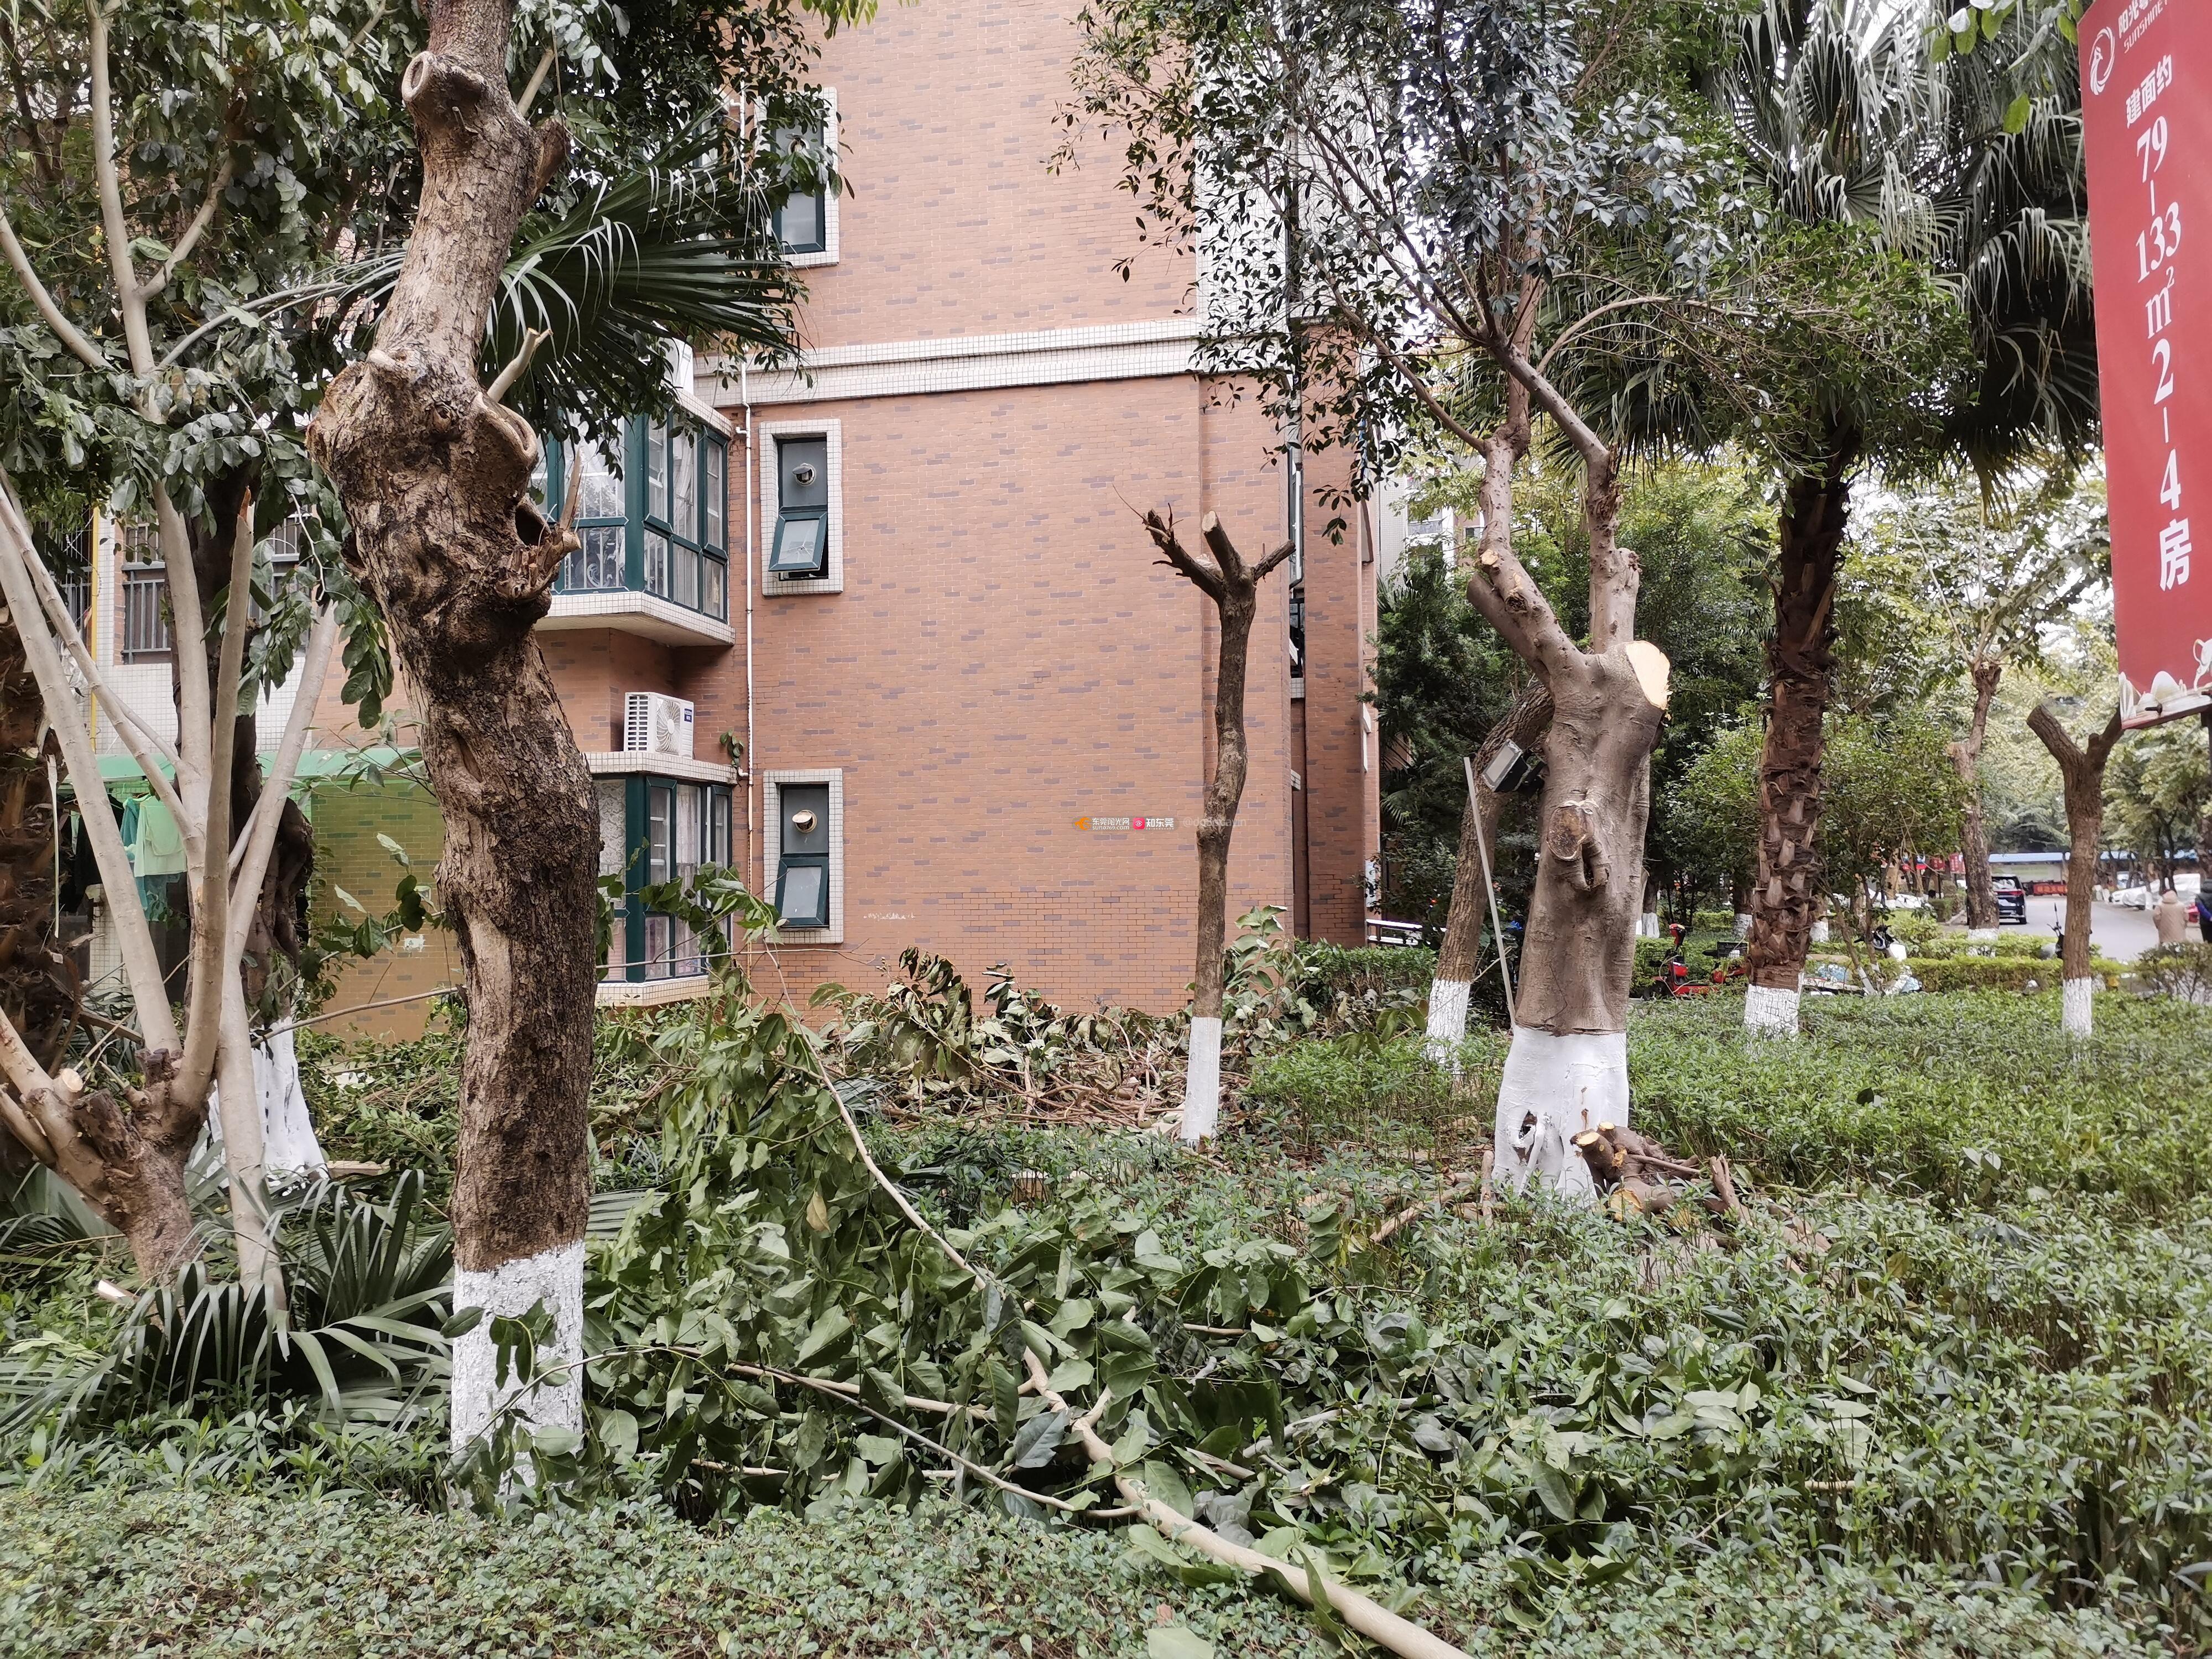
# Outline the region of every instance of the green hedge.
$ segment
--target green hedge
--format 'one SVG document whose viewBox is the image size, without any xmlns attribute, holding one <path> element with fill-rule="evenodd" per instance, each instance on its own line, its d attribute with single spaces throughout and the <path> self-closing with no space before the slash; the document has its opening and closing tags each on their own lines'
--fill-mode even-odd
<svg viewBox="0 0 2212 1659">
<path fill-rule="evenodd" d="M 1631 1076 L 1638 1126 L 1695 1154 L 1725 1152 L 1770 1179 L 1810 1188 L 1869 1181 L 1973 1203 L 1997 1195 L 2021 1201 L 2034 1189 L 2069 1189 L 2148 1218 L 2175 1214 L 2212 1189 L 2212 1014 L 2186 1003 L 2108 994 L 2097 998 L 2095 1037 L 2077 1045 L 2063 1034 L 2056 988 L 2031 996 L 1984 991 L 1943 996 L 1806 998 L 1802 1006 L 1802 1041 L 1746 1042 L 1734 1003 L 1649 1005 L 1630 1028 Z"/>
<path fill-rule="evenodd" d="M 1456 1088 L 1449 1072 L 1425 1058 L 1422 1036 L 1412 1033 L 1382 1043 L 1364 1035 L 1297 1043 L 1263 1060 L 1255 1068 L 1246 1091 L 1248 1102 L 1279 1114 L 1289 1137 L 1306 1148 L 1350 1141 L 1370 1146 L 1440 1147 L 1487 1138 L 1506 1045 L 1503 1033 L 1476 1031 L 1462 1048 L 1463 1083 Z"/>
<path fill-rule="evenodd" d="M 1045 1527 L 934 1505 L 912 1514 L 859 1507 L 805 1521 L 763 1510 L 733 1529 L 706 1534 L 644 1506 L 505 1521 L 413 1511 L 372 1499 L 104 1489 L 84 1493 L 14 1494 L 0 1509 L 0 1659 L 568 1659 L 833 1656 L 848 1659 L 1319 1659 L 1342 1651 L 1289 1599 L 1224 1583 L 1190 1586 L 1128 1551 L 1120 1529 Z M 1406 1611 L 1480 1659 L 1577 1659 L 1820 1651 L 1864 1659 L 2091 1659 L 2129 1650 L 2124 1633 L 2099 1613 L 2055 1613 L 2033 1595 L 1911 1566 L 1875 1571 L 1726 1546 L 1687 1558 L 1679 1568 L 1564 1574 L 1544 1587 L 1542 1614 L 1528 1613 L 1531 1556 L 1467 1567 L 1431 1588 Z"/>
<path fill-rule="evenodd" d="M 2038 990 L 2051 990 L 2059 983 L 2061 965 L 2058 960 L 2012 955 L 1990 957 L 1960 957 L 1929 959 L 1913 958 L 1907 965 L 1928 993 L 1978 990 L 2024 992 L 2032 985 Z M 2125 965 L 2108 959 L 2093 958 L 2091 970 L 2110 988 L 2117 988 L 2120 976 L 2128 972 Z"/>
</svg>

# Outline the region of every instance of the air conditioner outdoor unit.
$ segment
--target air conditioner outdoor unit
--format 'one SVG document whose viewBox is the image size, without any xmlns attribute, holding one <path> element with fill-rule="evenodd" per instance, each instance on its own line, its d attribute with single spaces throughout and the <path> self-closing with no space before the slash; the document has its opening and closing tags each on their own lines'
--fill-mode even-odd
<svg viewBox="0 0 2212 1659">
<path fill-rule="evenodd" d="M 694 704 L 689 701 L 653 692 L 633 692 L 626 695 L 623 746 L 625 752 L 671 755 L 688 759 L 694 757 Z"/>
</svg>

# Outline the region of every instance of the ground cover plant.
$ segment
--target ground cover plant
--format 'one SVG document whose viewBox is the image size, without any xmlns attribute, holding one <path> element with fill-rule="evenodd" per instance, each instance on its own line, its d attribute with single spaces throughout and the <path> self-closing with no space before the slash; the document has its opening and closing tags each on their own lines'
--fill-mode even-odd
<svg viewBox="0 0 2212 1659">
<path fill-rule="evenodd" d="M 518 1448 L 588 1502 L 496 1522 L 437 1515 L 441 1402 L 409 1425 L 351 1421 L 316 1401 L 177 1400 L 73 1442 L 58 1421 L 9 1440 L 0 1545 L 0 1651 L 202 1650 L 239 1630 L 238 1651 L 339 1652 L 361 1638 L 339 1615 L 373 1580 L 453 1607 L 378 1651 L 457 1651 L 469 1607 L 526 1650 L 561 1651 L 562 1620 L 600 1617 L 657 1651 L 713 1651 L 723 1634 L 894 1651 L 1185 1652 L 1178 1630 L 1224 1652 L 1322 1652 L 1328 1638 L 1310 1616 L 1156 1540 L 1053 1507 L 1116 1503 L 1022 1377 L 1022 1352 L 1039 1352 L 1071 1401 L 1124 1400 L 1101 1421 L 1134 1468 L 1224 1533 L 1310 1552 L 1474 1653 L 1721 1652 L 1717 1638 L 1789 1652 L 2199 1652 L 2203 1563 L 2212 1556 L 2212 1461 L 2204 1444 L 2212 1224 L 2205 1177 L 2212 1026 L 2195 1006 L 2112 996 L 2087 1053 L 2058 1038 L 2055 994 L 1852 999 L 1809 1007 L 1802 1042 L 1746 1048 L 1726 1004 L 1651 1005 L 1631 1025 L 1640 1122 L 1683 1152 L 1728 1151 L 1754 1194 L 1740 1220 L 1619 1221 L 1542 1205 L 1445 1206 L 1372 1243 L 1383 1224 L 1437 1190 L 1437 1166 L 1350 1139 L 1298 1158 L 1265 1112 L 1198 1165 L 1152 1134 L 1026 1127 L 1017 1113 L 860 1120 L 875 1159 L 977 1272 L 963 1280 L 866 1174 L 832 1096 L 760 1013 L 663 1017 L 605 1038 L 630 1139 L 658 1114 L 658 1146 L 601 1174 L 654 1193 L 592 1244 L 589 1439 Z M 6 1292 L 12 1343 L 52 1326 L 96 1348 L 126 1317 L 88 1294 L 84 1260 L 40 1287 Z M 190 1539 L 319 1540 L 251 1577 L 196 1558 Z M 1290 1041 L 1260 1068 L 1290 1076 L 1337 1037 Z M 971 1587 L 960 1562 L 1018 1561 Z M 836 1395 L 740 1367 L 845 1385 Z"/>
</svg>

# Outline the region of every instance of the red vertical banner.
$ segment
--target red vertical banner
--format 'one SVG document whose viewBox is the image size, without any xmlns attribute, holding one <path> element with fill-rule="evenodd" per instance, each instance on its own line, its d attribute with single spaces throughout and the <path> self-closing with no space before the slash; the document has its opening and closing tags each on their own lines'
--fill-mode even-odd
<svg viewBox="0 0 2212 1659">
<path fill-rule="evenodd" d="M 2130 726 L 2148 726 L 2212 706 L 2212 4 L 2204 0 L 2096 0 L 2079 26 L 2091 232 L 2123 716 Z"/>
</svg>

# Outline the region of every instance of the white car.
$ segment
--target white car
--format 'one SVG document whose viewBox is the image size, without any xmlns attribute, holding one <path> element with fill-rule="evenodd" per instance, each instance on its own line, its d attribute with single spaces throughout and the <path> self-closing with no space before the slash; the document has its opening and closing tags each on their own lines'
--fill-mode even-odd
<svg viewBox="0 0 2212 1659">
<path fill-rule="evenodd" d="M 2148 909 L 2153 901 L 2150 890 L 2142 885 L 2116 890 L 2109 902 L 2118 906 L 2140 909 Z"/>
</svg>

